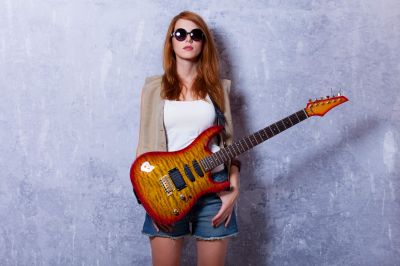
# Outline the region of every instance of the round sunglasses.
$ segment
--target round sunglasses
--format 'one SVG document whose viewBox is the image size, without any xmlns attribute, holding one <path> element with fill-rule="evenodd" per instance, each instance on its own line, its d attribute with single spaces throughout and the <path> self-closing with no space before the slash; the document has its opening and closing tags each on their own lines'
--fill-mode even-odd
<svg viewBox="0 0 400 266">
<path fill-rule="evenodd" d="M 190 32 L 187 32 L 185 29 L 181 28 L 180 28 L 175 31 L 176 32 L 171 33 L 171 37 L 175 37 L 176 39 L 177 40 L 181 42 L 185 40 L 186 40 L 187 35 L 189 35 L 193 41 L 199 42 L 203 40 L 204 38 L 204 34 L 201 29 L 194 29 Z"/>
</svg>

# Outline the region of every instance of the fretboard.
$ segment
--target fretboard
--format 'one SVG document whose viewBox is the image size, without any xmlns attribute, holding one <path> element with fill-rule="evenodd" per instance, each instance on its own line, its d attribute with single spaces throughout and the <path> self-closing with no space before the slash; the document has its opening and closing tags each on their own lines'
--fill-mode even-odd
<svg viewBox="0 0 400 266">
<path fill-rule="evenodd" d="M 251 149 L 257 145 L 267 140 L 289 128 L 304 120 L 308 118 L 307 114 L 304 109 L 301 110 L 258 131 L 253 134 L 236 141 L 230 145 L 222 149 L 215 153 L 200 160 L 201 165 L 205 171 L 209 171 L 218 166 L 229 160 L 234 158 L 243 153 Z"/>
</svg>

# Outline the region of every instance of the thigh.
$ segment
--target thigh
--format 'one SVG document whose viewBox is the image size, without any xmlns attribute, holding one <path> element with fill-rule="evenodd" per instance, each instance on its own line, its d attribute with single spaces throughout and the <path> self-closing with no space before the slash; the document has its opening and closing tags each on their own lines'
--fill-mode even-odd
<svg viewBox="0 0 400 266">
<path fill-rule="evenodd" d="M 197 266 L 223 266 L 225 263 L 225 258 L 227 250 L 228 244 L 228 238 L 223 238 L 225 239 L 211 240 L 212 241 L 206 240 L 197 240 Z"/>
<path fill-rule="evenodd" d="M 150 237 L 150 241 L 152 254 L 152 261 L 154 266 L 176 266 L 180 265 L 180 259 L 182 251 L 183 243 L 183 238 L 176 239 L 163 237 Z"/>
</svg>

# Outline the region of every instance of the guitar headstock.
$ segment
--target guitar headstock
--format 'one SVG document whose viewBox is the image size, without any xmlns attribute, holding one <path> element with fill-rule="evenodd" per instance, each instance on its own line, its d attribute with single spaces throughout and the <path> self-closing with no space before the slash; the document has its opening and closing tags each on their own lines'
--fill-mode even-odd
<svg viewBox="0 0 400 266">
<path fill-rule="evenodd" d="M 314 101 L 310 99 L 305 109 L 306 112 L 309 117 L 312 116 L 322 116 L 335 107 L 349 100 L 344 96 L 342 96 L 339 92 L 337 95 L 331 96 L 322 97 L 319 99 L 314 100 Z"/>
</svg>

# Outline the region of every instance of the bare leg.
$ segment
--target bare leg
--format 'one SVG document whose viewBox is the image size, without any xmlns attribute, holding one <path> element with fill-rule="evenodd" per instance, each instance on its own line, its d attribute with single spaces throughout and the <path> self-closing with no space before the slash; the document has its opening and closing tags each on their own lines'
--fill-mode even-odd
<svg viewBox="0 0 400 266">
<path fill-rule="evenodd" d="M 225 258 L 228 245 L 228 238 L 223 238 L 225 239 L 206 241 L 208 240 L 197 240 L 197 266 L 223 266 L 225 263 Z"/>
<path fill-rule="evenodd" d="M 184 238 L 175 239 L 160 237 L 150 237 L 150 241 L 152 253 L 152 258 L 153 266 L 176 266 L 180 265 L 180 260 L 182 251 L 183 243 Z"/>
</svg>

